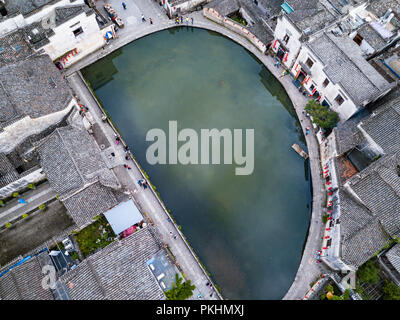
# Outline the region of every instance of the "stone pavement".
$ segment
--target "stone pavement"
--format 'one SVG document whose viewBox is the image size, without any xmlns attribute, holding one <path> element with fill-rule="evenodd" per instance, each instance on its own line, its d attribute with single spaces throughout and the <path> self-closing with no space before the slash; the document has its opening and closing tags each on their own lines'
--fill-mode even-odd
<svg viewBox="0 0 400 320">
<path fill-rule="evenodd" d="M 113 40 L 103 49 L 88 56 L 69 68 L 65 72 L 74 90 L 84 103 L 100 112 L 95 101 L 76 72 L 132 41 L 152 33 L 176 26 L 174 20 L 169 20 L 164 11 L 155 1 L 147 0 L 136 0 L 133 8 L 124 12 L 122 7 L 116 12 L 127 22 L 126 26 L 118 31 L 118 39 Z M 312 129 L 309 135 L 305 135 L 310 163 L 313 191 L 312 212 L 308 237 L 299 268 L 293 283 L 283 299 L 302 299 L 310 287 L 309 284 L 313 281 L 327 268 L 315 261 L 316 251 L 321 248 L 323 229 L 322 216 L 324 211 L 323 207 L 325 196 L 322 178 L 320 174 L 321 170 L 319 147 L 315 133 Z M 169 232 L 180 233 L 173 224 L 167 223 L 167 216 L 156 196 L 151 194 L 150 190 L 137 190 L 134 197 L 147 211 L 157 226 L 166 241 L 170 244 L 172 251 L 177 258 L 187 276 L 199 287 L 205 297 L 209 288 L 203 284 L 207 281 L 204 273 L 194 259 L 190 251 L 182 239 L 172 241 Z M 284 69 L 275 67 L 273 58 L 263 54 L 246 39 L 235 33 L 205 18 L 201 12 L 195 12 L 187 15 L 194 18 L 194 26 L 218 32 L 238 43 L 254 55 L 271 71 L 284 87 L 293 104 L 302 127 L 304 135 L 306 127 L 312 128 L 310 121 L 302 112 L 308 99 L 299 93 L 298 89 L 293 85 L 291 76 L 279 77 Z M 141 172 L 135 167 L 128 173 L 133 177 L 132 188 L 136 188 L 135 181 L 141 178 Z M 140 18 L 142 12 L 147 18 L 151 16 L 154 24 L 150 25 L 149 21 L 142 23 Z M 118 1 L 112 0 L 110 2 L 116 11 L 120 5 Z M 112 136 L 111 128 L 103 125 L 106 135 Z M 100 113 L 96 115 L 97 121 L 101 117 Z M 132 2 L 128 2 L 127 7 L 131 6 Z"/>
<path fill-rule="evenodd" d="M 55 192 L 51 188 L 48 182 L 45 182 L 37 187 L 36 189 L 27 191 L 22 194 L 20 198 L 26 201 L 26 204 L 19 203 L 17 198 L 10 201 L 3 207 L 0 207 L 0 226 L 3 226 L 5 223 L 10 222 L 21 216 L 25 213 L 29 212 L 38 208 L 38 206 L 56 197 Z"/>
</svg>

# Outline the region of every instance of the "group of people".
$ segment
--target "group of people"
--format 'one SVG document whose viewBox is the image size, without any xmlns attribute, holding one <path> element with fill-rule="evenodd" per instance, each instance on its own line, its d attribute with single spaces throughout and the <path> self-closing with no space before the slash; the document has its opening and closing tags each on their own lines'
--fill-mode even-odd
<svg viewBox="0 0 400 320">
<path fill-rule="evenodd" d="M 183 24 L 184 20 L 182 16 L 178 17 L 176 17 L 175 22 L 175 24 Z M 188 26 L 190 20 L 191 22 L 192 26 L 194 22 L 194 20 L 192 16 L 189 20 L 189 17 L 186 17 L 186 23 Z"/>
<path fill-rule="evenodd" d="M 150 186 L 148 186 L 148 182 L 143 179 L 142 179 L 138 180 L 139 187 L 140 186 L 141 186 L 145 189 L 146 189 Z"/>
</svg>

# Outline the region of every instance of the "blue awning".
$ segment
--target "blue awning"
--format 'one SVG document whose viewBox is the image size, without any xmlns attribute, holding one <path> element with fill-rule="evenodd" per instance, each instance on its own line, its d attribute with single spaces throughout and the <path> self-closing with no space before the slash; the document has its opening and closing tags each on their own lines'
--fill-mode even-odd
<svg viewBox="0 0 400 320">
<path fill-rule="evenodd" d="M 143 220 L 143 217 L 132 200 L 128 200 L 130 201 L 123 202 L 104 213 L 104 215 L 112 228 L 115 234 L 117 235 Z"/>
<path fill-rule="evenodd" d="M 290 5 L 285 2 L 281 5 L 281 8 L 288 14 L 292 13 L 294 11 L 290 6 Z"/>
</svg>

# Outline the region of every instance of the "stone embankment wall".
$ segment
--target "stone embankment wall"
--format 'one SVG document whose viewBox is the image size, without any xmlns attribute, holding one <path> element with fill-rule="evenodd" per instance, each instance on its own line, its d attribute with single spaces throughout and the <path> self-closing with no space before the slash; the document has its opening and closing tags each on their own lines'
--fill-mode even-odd
<svg viewBox="0 0 400 320">
<path fill-rule="evenodd" d="M 254 45 L 258 49 L 264 54 L 266 50 L 266 45 L 261 41 L 253 34 L 240 24 L 239 24 L 228 18 L 224 17 L 218 13 L 215 9 L 209 8 L 204 8 L 203 11 L 204 16 L 213 21 L 218 23 L 222 25 L 228 29 L 244 37 Z"/>
</svg>

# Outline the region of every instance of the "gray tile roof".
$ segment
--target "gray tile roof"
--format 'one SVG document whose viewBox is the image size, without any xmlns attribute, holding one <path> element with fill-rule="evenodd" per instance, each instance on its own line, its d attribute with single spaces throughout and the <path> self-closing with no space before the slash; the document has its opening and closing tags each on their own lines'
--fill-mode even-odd
<svg viewBox="0 0 400 320">
<path fill-rule="evenodd" d="M 400 273 L 400 244 L 397 244 L 394 246 L 385 254 L 389 261 L 396 270 Z"/>
<path fill-rule="evenodd" d="M 340 84 L 341 86 L 354 102 L 357 106 L 364 106 L 392 87 L 366 60 L 362 58 L 362 54 L 359 47 L 349 37 L 337 37 L 332 34 L 324 33 L 308 43 L 308 46 L 315 55 L 321 60 L 324 65 L 324 72 L 334 84 Z"/>
<path fill-rule="evenodd" d="M 0 298 L 4 300 L 49 300 L 54 299 L 50 289 L 43 289 L 41 283 L 44 276 L 42 273 L 42 267 L 40 263 L 40 256 L 43 255 L 47 255 L 47 252 L 43 252 L 38 256 L 33 257 L 29 260 L 14 268 L 1 277 L 0 278 Z"/>
<path fill-rule="evenodd" d="M 368 6 L 367 9 L 377 16 L 379 18 L 381 17 L 390 9 L 397 14 L 397 18 L 396 16 L 392 19 L 391 23 L 396 27 L 400 27 L 398 14 L 399 16 L 400 12 L 400 1 L 398 0 L 372 0 Z"/>
<path fill-rule="evenodd" d="M 8 34 L 0 38 L 0 67 L 12 63 L 25 59 L 30 56 L 34 54 L 34 52 L 26 41 L 24 37 L 24 31 L 17 31 L 10 34 Z"/>
<path fill-rule="evenodd" d="M 46 5 L 47 5 L 58 2 L 60 0 L 5 0 L 5 8 L 6 8 L 9 15 L 17 13 L 20 13 L 24 15 L 28 15 L 32 13 L 36 12 Z"/>
<path fill-rule="evenodd" d="M 70 126 L 57 128 L 53 133 L 41 141 L 38 147 L 38 152 L 40 156 L 42 166 L 47 176 L 52 187 L 62 198 L 72 191 L 82 188 L 86 184 L 97 181 L 99 181 L 108 186 L 118 187 L 118 183 L 116 178 L 112 171 L 108 169 L 100 153 L 100 149 L 86 130 Z"/>
<path fill-rule="evenodd" d="M 371 211 L 364 206 L 357 202 L 341 187 L 339 191 L 340 207 L 340 214 L 341 236 L 342 240 L 346 240 L 352 237 L 352 235 L 363 229 L 367 225 L 371 223 L 375 219 Z"/>
<path fill-rule="evenodd" d="M 362 26 L 357 30 L 358 34 L 362 36 L 364 40 L 368 42 L 369 46 L 370 44 L 374 50 L 378 51 L 385 47 L 387 43 L 385 39 L 381 36 L 379 34 L 370 24 L 366 24 Z"/>
<path fill-rule="evenodd" d="M 33 118 L 41 117 L 65 109 L 72 99 L 69 87 L 51 60 L 49 56 L 45 55 L 29 58 L 12 64 L 6 65 L 0 68 L 0 95 L 3 99 L 0 103 L 0 123 L 6 123 L 16 116 L 29 116 Z"/>
<path fill-rule="evenodd" d="M 102 157 L 98 146 L 93 139 L 85 129 L 70 125 L 57 128 L 49 135 L 39 142 L 37 149 L 40 159 L 40 163 L 48 179 L 51 186 L 60 197 L 74 221 L 80 227 L 90 222 L 92 218 L 104 212 L 118 203 L 119 193 L 120 186 L 113 171 L 108 169 Z"/>
<path fill-rule="evenodd" d="M 98 182 L 97 182 L 62 201 L 68 212 L 69 213 L 78 227 L 83 226 L 89 223 L 96 216 L 106 211 L 112 207 L 118 204 L 117 200 L 112 189 L 105 187 Z"/>
<path fill-rule="evenodd" d="M 350 184 L 351 187 L 362 201 L 379 220 L 386 231 L 393 237 L 400 237 L 400 177 L 398 169 L 400 162 L 400 151 L 399 153 L 381 158 L 359 174 L 351 179 Z"/>
<path fill-rule="evenodd" d="M 389 154 L 400 150 L 400 98 L 397 98 L 388 103 L 380 108 L 380 110 L 376 110 L 374 114 L 366 120 L 362 122 L 361 126 L 384 151 L 385 153 Z"/>
<path fill-rule="evenodd" d="M 305 31 L 310 34 L 323 29 L 334 22 L 336 20 L 336 16 L 331 13 L 326 7 L 321 4 L 319 0 L 311 0 L 307 1 L 299 0 L 288 0 L 284 1 L 294 10 L 292 13 L 286 15 L 289 19 L 291 21 L 296 25 L 298 29 L 304 32 Z"/>
<path fill-rule="evenodd" d="M 58 26 L 69 20 L 82 13 L 86 13 L 86 15 L 94 14 L 94 10 L 85 5 L 73 5 L 75 6 L 71 6 L 57 7 L 55 10 L 56 16 L 55 20 L 56 24 L 56 26 Z"/>
<path fill-rule="evenodd" d="M 166 299 L 156 280 L 147 267 L 146 262 L 161 249 L 161 244 L 154 238 L 149 227 L 138 231 L 126 238 L 121 240 L 117 240 L 100 251 L 90 256 L 76 267 L 76 269 L 65 274 L 60 279 L 61 282 L 65 283 L 72 299 L 96 299 L 119 300 L 153 300 Z"/>
<path fill-rule="evenodd" d="M 2 153 L 0 153 L 0 188 L 1 188 L 13 182 L 19 178 L 19 175 L 10 161 L 6 155 Z"/>
<path fill-rule="evenodd" d="M 385 245 L 389 240 L 389 238 L 385 232 L 377 219 L 373 219 L 373 220 L 366 224 L 364 228 L 353 234 L 348 238 L 343 241 L 341 249 L 342 253 L 342 258 L 345 263 L 353 266 L 357 268 L 367 261 Z"/>
</svg>

